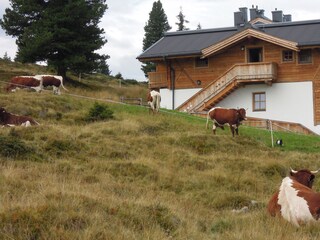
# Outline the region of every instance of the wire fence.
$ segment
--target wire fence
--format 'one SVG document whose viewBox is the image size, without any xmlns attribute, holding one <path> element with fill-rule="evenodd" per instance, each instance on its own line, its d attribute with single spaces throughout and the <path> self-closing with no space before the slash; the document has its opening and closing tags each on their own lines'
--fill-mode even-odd
<svg viewBox="0 0 320 240">
<path fill-rule="evenodd" d="M 274 146 L 274 131 L 281 131 L 281 130 L 293 133 L 297 133 L 297 131 L 292 130 L 288 127 L 281 126 L 277 121 L 273 121 L 268 119 L 261 120 L 248 120 L 244 122 L 243 126 L 248 126 L 262 129 L 270 131 L 272 142 L 272 146 Z M 63 92 L 63 95 L 72 96 L 70 97 L 85 99 L 94 101 L 98 101 L 126 105 L 134 105 L 139 106 L 145 108 L 150 108 L 146 101 L 144 103 L 142 98 L 129 98 L 121 96 L 119 101 L 114 100 L 106 98 L 99 98 L 70 93 L 68 92 Z M 200 114 L 199 116 L 194 114 L 183 114 L 180 112 L 164 109 L 160 109 L 159 111 L 166 114 L 176 115 L 181 117 L 188 118 L 198 119 L 206 121 L 206 114 Z M 11 84 L 18 87 L 25 88 L 32 90 L 35 90 L 31 87 L 28 87 L 24 85 L 16 84 Z M 0 80 L 0 85 L 4 85 L 8 84 L 8 82 Z M 51 92 L 51 90 L 42 89 L 43 92 Z"/>
</svg>

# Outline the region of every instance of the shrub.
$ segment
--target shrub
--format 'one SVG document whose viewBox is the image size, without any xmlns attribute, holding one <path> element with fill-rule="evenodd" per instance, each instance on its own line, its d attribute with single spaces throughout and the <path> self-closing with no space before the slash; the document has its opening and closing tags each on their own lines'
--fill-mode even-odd
<svg viewBox="0 0 320 240">
<path fill-rule="evenodd" d="M 22 141 L 19 138 L 11 136 L 7 137 L 3 136 L 0 136 L 0 155 L 4 157 L 13 158 L 25 156 L 33 152 L 33 150 L 29 147 Z"/>
<path fill-rule="evenodd" d="M 84 119 L 87 121 L 91 122 L 105 120 L 113 119 L 114 118 L 113 113 L 113 111 L 109 109 L 107 105 L 96 103 L 94 105 L 89 111 L 88 116 Z"/>
</svg>

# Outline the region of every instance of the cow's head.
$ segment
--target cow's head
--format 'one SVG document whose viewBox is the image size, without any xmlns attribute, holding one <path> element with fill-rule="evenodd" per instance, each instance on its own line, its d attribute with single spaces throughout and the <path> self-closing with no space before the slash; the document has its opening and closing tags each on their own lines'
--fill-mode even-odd
<svg viewBox="0 0 320 240">
<path fill-rule="evenodd" d="M 306 169 L 304 169 L 297 171 L 292 169 L 291 168 L 290 173 L 291 178 L 304 185 L 310 188 L 312 188 L 313 183 L 315 178 L 315 175 L 314 174 L 318 173 L 319 170 L 315 171 L 310 171 Z"/>
<path fill-rule="evenodd" d="M 243 108 L 239 108 L 241 109 L 237 109 L 238 114 L 239 118 L 239 121 L 246 120 L 246 110 Z"/>
<path fill-rule="evenodd" d="M 0 107 L 0 114 L 5 113 L 6 113 L 6 110 L 2 107 Z"/>
</svg>

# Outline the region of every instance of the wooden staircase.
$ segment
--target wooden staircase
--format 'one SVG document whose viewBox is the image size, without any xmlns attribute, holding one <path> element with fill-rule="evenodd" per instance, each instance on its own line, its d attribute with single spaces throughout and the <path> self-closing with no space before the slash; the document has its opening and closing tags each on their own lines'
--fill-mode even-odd
<svg viewBox="0 0 320 240">
<path fill-rule="evenodd" d="M 277 77 L 277 67 L 276 63 L 252 63 L 248 64 L 237 64 L 233 66 L 221 76 L 217 79 L 201 90 L 190 98 L 177 108 L 179 111 L 183 111 L 191 113 L 198 113 L 203 111 L 207 111 L 234 91 L 242 84 L 255 83 L 264 83 L 271 84 Z"/>
</svg>

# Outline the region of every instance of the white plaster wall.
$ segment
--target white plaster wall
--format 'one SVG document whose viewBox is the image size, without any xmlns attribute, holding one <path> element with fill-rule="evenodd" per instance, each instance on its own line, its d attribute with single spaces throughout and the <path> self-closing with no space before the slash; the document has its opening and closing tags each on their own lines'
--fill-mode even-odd
<svg viewBox="0 0 320 240">
<path fill-rule="evenodd" d="M 202 89 L 200 88 L 196 88 L 194 89 L 178 89 L 174 91 L 175 95 L 175 100 L 174 109 L 176 109 L 178 107 L 188 99 Z M 166 89 L 160 89 L 161 99 L 161 108 L 172 109 L 172 90 Z"/>
<path fill-rule="evenodd" d="M 247 112 L 247 116 L 261 118 L 292 122 L 299 123 L 303 125 L 318 134 L 320 134 L 320 126 L 314 126 L 313 100 L 312 81 L 308 82 L 286 83 L 274 83 L 271 87 L 264 84 L 258 85 L 247 85 L 244 87 L 238 89 L 217 105 L 221 107 L 232 108 L 248 108 Z M 266 111 L 254 112 L 252 110 L 252 92 L 266 92 Z"/>
<path fill-rule="evenodd" d="M 320 125 L 314 127 L 313 99 L 312 81 L 307 82 L 285 83 L 275 83 L 270 86 L 262 84 L 247 85 L 238 89 L 232 93 L 226 98 L 220 102 L 217 106 L 228 108 L 243 108 L 247 109 L 247 116 L 252 117 L 299 123 L 320 135 Z M 202 89 L 200 87 L 196 89 L 183 89 L 175 90 L 175 108 L 179 107 L 184 102 L 199 91 Z M 266 111 L 254 112 L 252 110 L 252 94 L 255 92 L 266 92 Z M 160 89 L 161 97 L 161 107 L 163 108 L 172 109 L 172 91 L 168 89 Z"/>
</svg>

